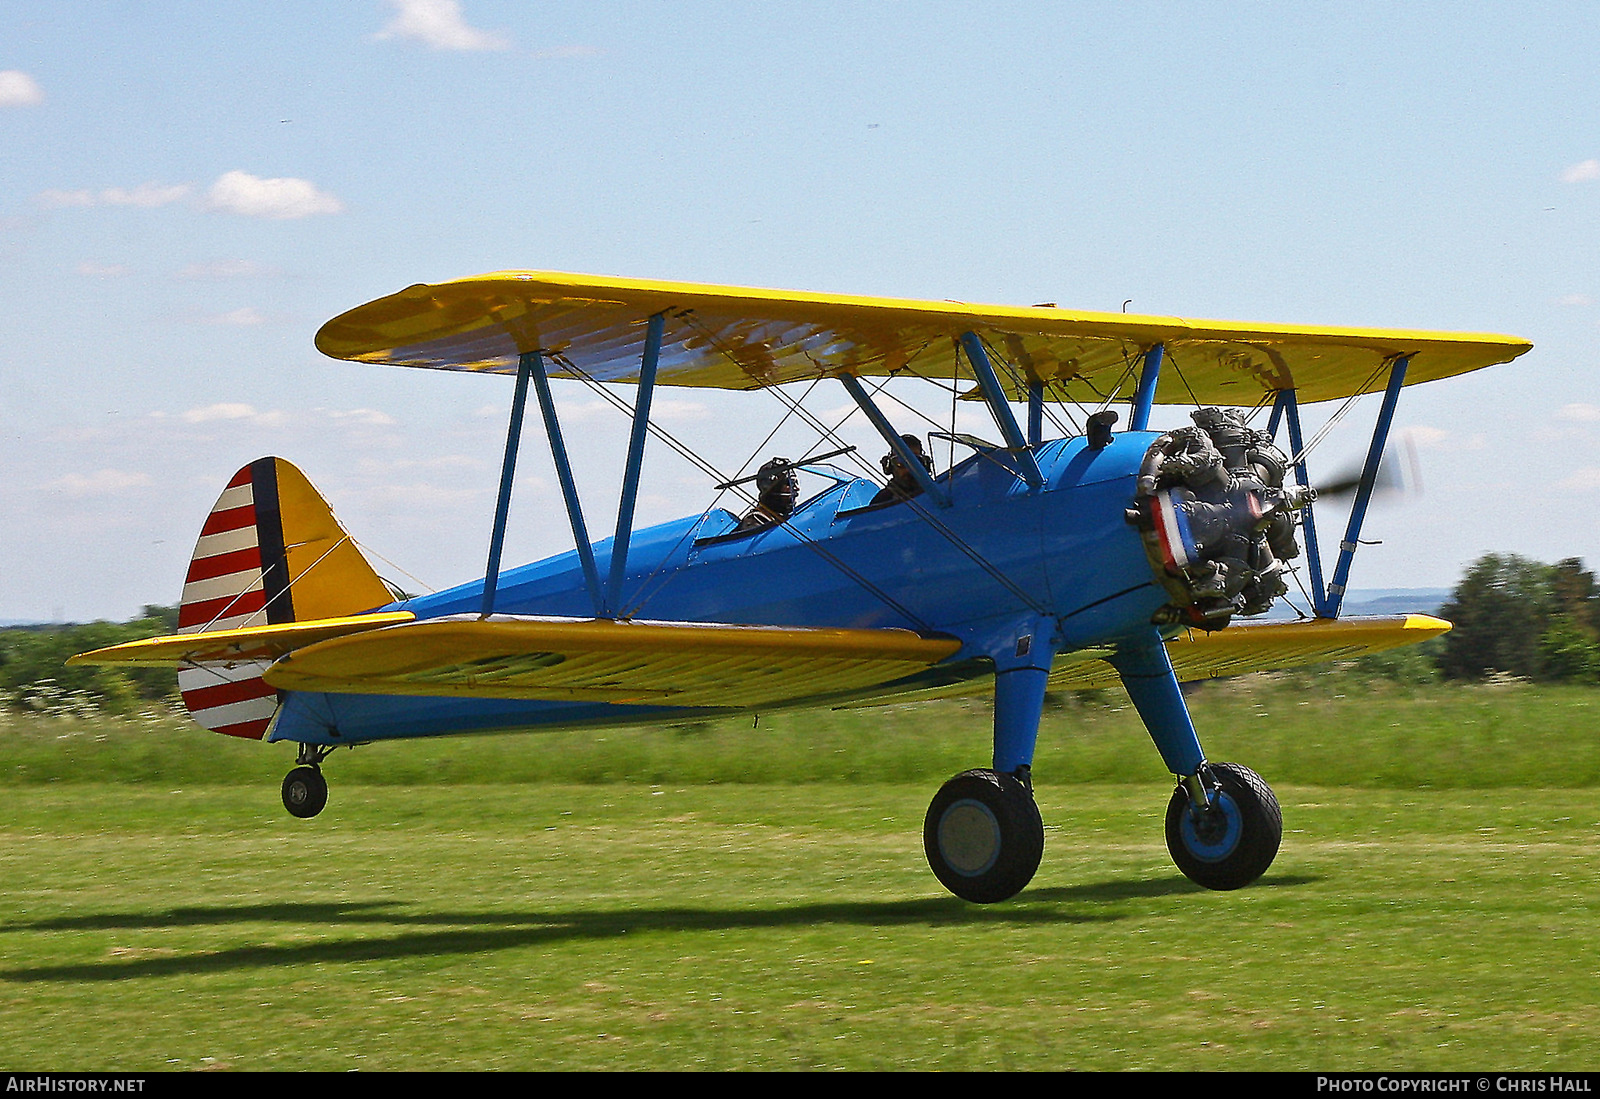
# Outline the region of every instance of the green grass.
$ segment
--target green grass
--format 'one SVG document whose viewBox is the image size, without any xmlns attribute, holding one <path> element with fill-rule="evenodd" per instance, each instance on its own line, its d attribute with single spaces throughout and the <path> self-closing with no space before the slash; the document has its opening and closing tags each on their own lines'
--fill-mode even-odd
<svg viewBox="0 0 1600 1099">
<path fill-rule="evenodd" d="M 1164 786 L 1076 785 L 1041 790 L 1048 830 L 1045 866 L 1016 901 L 979 908 L 943 895 L 922 861 L 918 833 L 929 789 L 911 784 L 337 787 L 328 811 L 311 823 L 286 819 L 272 789 L 181 789 L 82 784 L 15 791 L 0 837 L 0 1064 L 29 1070 L 296 1069 L 975 1069 L 1580 1070 L 1600 1058 L 1597 941 L 1600 816 L 1588 791 L 1402 792 L 1282 786 L 1288 832 L 1277 864 L 1256 887 L 1221 895 L 1195 889 L 1172 868 L 1159 835 Z"/>
<path fill-rule="evenodd" d="M 292 821 L 277 802 L 290 748 L 226 740 L 159 714 L 127 719 L 0 715 L 0 1064 L 17 1069 L 961 1069 L 1585 1070 L 1600 1058 L 1600 808 L 1600 689 L 1415 687 L 1332 676 L 1253 679 L 1209 686 L 1190 699 L 1210 756 L 1252 765 L 1278 790 L 1287 829 L 1278 862 L 1256 886 L 1223 895 L 1196 889 L 1171 866 L 1160 832 L 1170 781 L 1124 699 L 1060 700 L 1048 711 L 1036 772 L 1048 839 L 1041 873 L 1014 901 L 973 907 L 943 893 L 920 851 L 921 816 L 939 781 L 987 758 L 987 707 L 977 702 L 765 717 L 684 728 L 476 738 L 375 745 L 330 757 L 331 803 L 315 821 Z"/>
<path fill-rule="evenodd" d="M 1590 787 L 1600 785 L 1600 688 L 1526 685 L 1409 687 L 1347 675 L 1253 677 L 1207 685 L 1189 700 L 1209 758 L 1242 762 L 1275 783 L 1383 787 L 1488 788 L 1507 786 Z M 968 699 L 843 711 L 786 712 L 673 727 L 552 732 L 372 744 L 333 755 L 325 766 L 333 782 L 400 785 L 496 782 L 647 783 L 937 782 L 989 758 L 991 712 L 986 700 Z M 293 746 L 239 741 L 204 732 L 183 717 L 155 711 L 131 718 L 25 715 L 0 709 L 0 787 L 62 782 L 277 784 L 292 762 Z M 1058 698 L 1045 713 L 1034 770 L 1038 784 L 1165 781 L 1165 770 L 1125 696 L 1109 691 L 1096 699 Z"/>
</svg>

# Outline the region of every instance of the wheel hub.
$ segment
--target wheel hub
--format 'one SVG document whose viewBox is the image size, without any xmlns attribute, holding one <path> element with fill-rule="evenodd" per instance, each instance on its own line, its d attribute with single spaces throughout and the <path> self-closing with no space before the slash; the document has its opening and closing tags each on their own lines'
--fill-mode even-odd
<svg viewBox="0 0 1600 1099">
<path fill-rule="evenodd" d="M 1001 825 L 990 808 L 973 799 L 963 799 L 952 804 L 940 819 L 937 832 L 940 852 L 951 869 L 962 875 L 973 877 L 983 874 L 993 866 L 1002 850 Z"/>
<path fill-rule="evenodd" d="M 1213 794 L 1211 806 L 1204 809 L 1191 808 L 1183 817 L 1182 830 L 1185 843 L 1194 856 L 1204 862 L 1215 862 L 1227 858 L 1239 844 L 1243 828 L 1241 813 L 1233 798 L 1217 789 Z"/>
<path fill-rule="evenodd" d="M 1195 835 L 1203 844 L 1212 845 L 1223 842 L 1228 830 L 1228 820 L 1226 814 L 1217 807 L 1205 809 L 1197 809 L 1191 813 L 1192 826 Z"/>
</svg>

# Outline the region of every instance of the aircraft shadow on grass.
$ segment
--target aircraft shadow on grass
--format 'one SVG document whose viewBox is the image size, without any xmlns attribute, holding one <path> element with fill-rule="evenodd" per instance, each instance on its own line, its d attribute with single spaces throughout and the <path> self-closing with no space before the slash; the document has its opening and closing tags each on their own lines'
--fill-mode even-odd
<svg viewBox="0 0 1600 1099">
<path fill-rule="evenodd" d="M 952 898 L 816 904 L 749 910 L 668 907 L 617 912 L 407 913 L 397 901 L 188 907 L 158 912 L 130 912 L 60 918 L 6 925 L 0 933 L 159 929 L 278 922 L 306 928 L 380 924 L 425 927 L 448 925 L 449 929 L 291 944 L 260 944 L 142 958 L 0 970 L 0 980 L 17 983 L 90 981 L 200 974 L 252 968 L 373 961 L 409 957 L 465 956 L 571 940 L 608 939 L 639 931 L 716 931 L 809 926 L 831 923 L 880 927 L 900 925 L 1110 923 L 1137 913 L 1122 911 L 1071 911 L 1061 905 L 1101 904 L 1204 892 L 1184 879 L 1158 879 L 1139 882 L 1115 881 L 1036 890 L 1025 904 L 1005 908 L 975 907 Z M 1260 883 L 1265 888 L 1299 886 L 1316 879 L 1306 876 L 1276 876 Z"/>
</svg>

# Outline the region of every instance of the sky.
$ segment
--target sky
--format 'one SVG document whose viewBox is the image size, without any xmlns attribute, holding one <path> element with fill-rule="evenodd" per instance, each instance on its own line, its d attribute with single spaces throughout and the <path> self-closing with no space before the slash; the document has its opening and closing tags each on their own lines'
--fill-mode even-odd
<svg viewBox="0 0 1600 1099">
<path fill-rule="evenodd" d="M 1395 423 L 1418 457 L 1421 491 L 1373 507 L 1351 588 L 1452 587 L 1467 564 L 1489 551 L 1600 564 L 1595 514 L 1600 501 L 1600 5 L 1412 3 L 587 2 L 404 0 L 169 2 L 0 0 L 0 621 L 118 619 L 176 600 L 201 522 L 235 469 L 269 453 L 302 467 L 384 575 L 417 592 L 482 576 L 512 381 L 359 365 L 321 357 L 312 336 L 329 317 L 409 285 L 514 268 L 832 292 L 1286 323 L 1503 332 L 1534 341 L 1515 363 L 1405 390 Z M 656 397 L 657 419 L 725 471 L 807 447 L 773 396 L 667 389 Z M 610 532 L 627 421 L 575 382 L 556 386 L 592 531 Z M 548 452 L 534 427 L 525 439 L 505 559 L 530 560 L 571 547 Z M 711 478 L 652 443 L 639 504 L 640 523 L 700 512 L 715 498 Z M 1327 471 L 1360 458 L 1376 410 L 1366 397 L 1311 458 Z M 884 448 L 857 416 L 841 432 L 872 459 Z M 806 398 L 825 420 L 849 410 L 842 389 Z M 1158 412 L 1155 427 L 1185 422 L 1177 409 Z M 959 426 L 993 436 L 968 408 Z"/>
</svg>

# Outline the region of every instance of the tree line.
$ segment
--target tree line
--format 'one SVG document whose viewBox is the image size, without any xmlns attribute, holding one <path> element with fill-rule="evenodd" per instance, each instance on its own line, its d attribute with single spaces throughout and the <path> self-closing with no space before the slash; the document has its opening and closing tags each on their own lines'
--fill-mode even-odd
<svg viewBox="0 0 1600 1099">
<path fill-rule="evenodd" d="M 1436 662 L 1441 677 L 1458 680 L 1480 680 L 1498 674 L 1539 681 L 1600 682 L 1600 591 L 1593 573 L 1577 558 L 1568 558 L 1551 565 L 1510 554 L 1489 554 L 1473 563 L 1440 613 L 1455 625 L 1439 647 Z"/>
<path fill-rule="evenodd" d="M 1404 676 L 1474 682 L 1505 675 L 1541 682 L 1600 683 L 1600 584 L 1579 558 L 1568 558 L 1552 565 L 1509 554 L 1489 554 L 1470 566 L 1440 613 L 1456 627 L 1439 640 L 1413 650 L 1398 650 L 1399 658 L 1377 653 L 1373 670 L 1404 668 Z M 138 618 L 122 623 L 108 622 L 0 630 L 0 707 L 45 712 L 68 712 L 91 708 L 122 714 L 178 702 L 175 677 L 169 668 L 67 667 L 64 661 L 75 653 L 177 631 L 177 607 L 149 605 Z"/>
<path fill-rule="evenodd" d="M 148 604 L 138 618 L 119 623 L 100 621 L 86 624 L 54 625 L 0 630 L 0 707 L 44 713 L 72 713 L 92 709 L 118 713 L 134 713 L 152 706 L 178 704 L 176 677 L 171 668 L 66 666 L 65 660 L 78 653 L 178 631 L 178 608 Z"/>
</svg>

